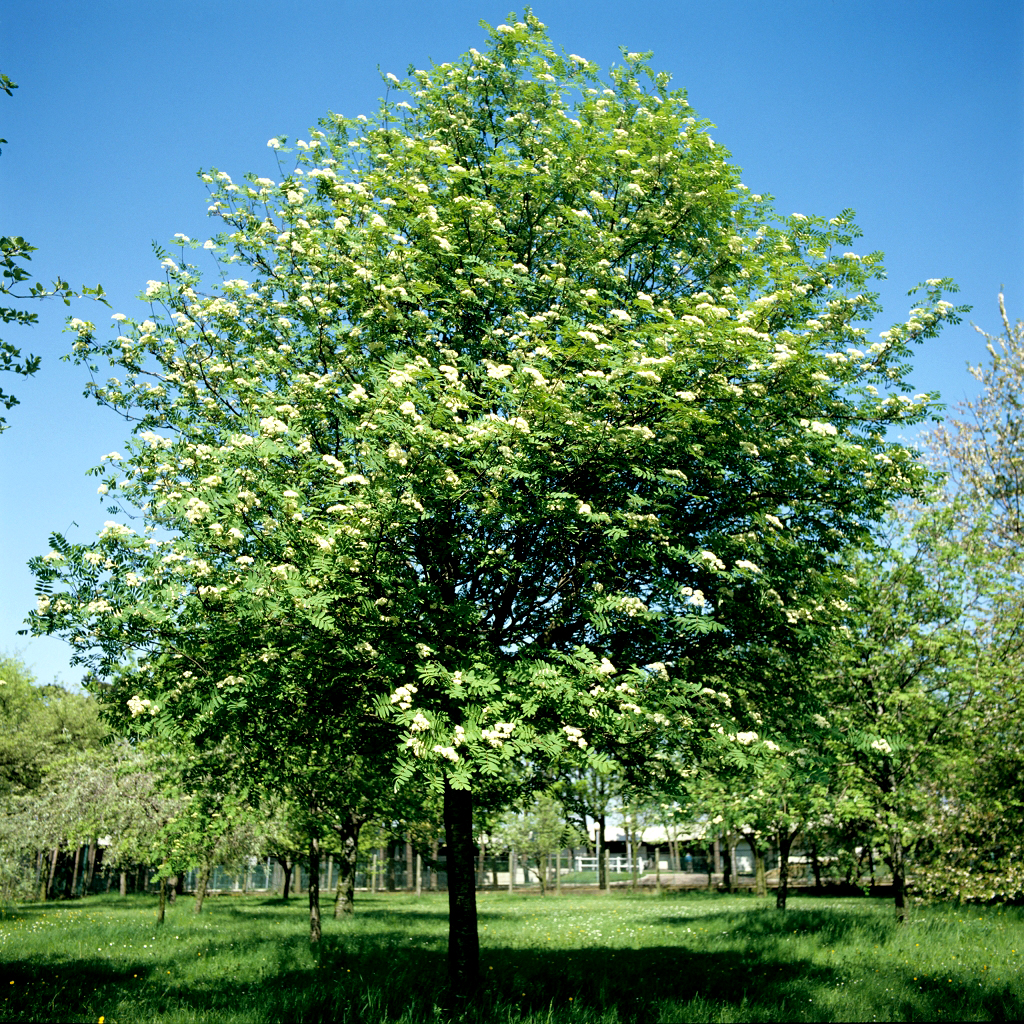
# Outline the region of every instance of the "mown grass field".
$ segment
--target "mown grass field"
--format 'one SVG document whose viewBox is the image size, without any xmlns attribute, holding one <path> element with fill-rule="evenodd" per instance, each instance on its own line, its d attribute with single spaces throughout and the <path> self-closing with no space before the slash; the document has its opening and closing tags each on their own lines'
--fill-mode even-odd
<svg viewBox="0 0 1024 1024">
<path fill-rule="evenodd" d="M 784 915 L 754 896 L 565 893 L 561 895 L 480 893 L 483 987 L 461 1019 L 484 1022 L 637 1022 L 728 1021 L 1012 1020 L 1024 1018 L 1024 911 L 1018 908 L 923 907 L 902 930 L 893 923 L 888 901 L 796 898 Z M 343 923 L 327 918 L 320 953 L 310 953 L 304 901 L 229 896 L 208 898 L 203 915 L 193 916 L 191 900 L 180 900 L 158 929 L 153 897 L 91 897 L 75 903 L 31 904 L 6 909 L 0 927 L 0 1021 L 201 1022 L 205 1024 L 255 1024 L 259 1022 L 433 1022 L 451 1019 L 444 1009 L 446 895 L 359 894 L 355 919 Z"/>
</svg>

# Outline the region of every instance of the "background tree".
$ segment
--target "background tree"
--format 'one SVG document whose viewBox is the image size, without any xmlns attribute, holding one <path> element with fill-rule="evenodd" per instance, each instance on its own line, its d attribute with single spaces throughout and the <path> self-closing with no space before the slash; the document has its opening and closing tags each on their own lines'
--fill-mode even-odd
<svg viewBox="0 0 1024 1024">
<path fill-rule="evenodd" d="M 42 595 L 33 628 L 63 633 L 101 676 L 137 654 L 138 672 L 123 675 L 111 701 L 171 726 L 218 709 L 256 706 L 280 681 L 259 666 L 306 661 L 330 677 L 335 708 L 387 718 L 400 730 L 399 782 L 422 776 L 444 794 L 453 993 L 476 985 L 478 961 L 472 816 L 475 791 L 525 764 L 540 770 L 570 755 L 596 767 L 652 749 L 666 736 L 683 749 L 702 745 L 710 712 L 695 667 L 737 636 L 783 634 L 829 584 L 834 556 L 921 478 L 913 454 L 884 433 L 925 415 L 928 397 L 906 395 L 909 347 L 958 315 L 934 279 L 908 321 L 868 347 L 861 322 L 877 309 L 868 282 L 882 272 L 879 257 L 853 254 L 853 217 L 777 219 L 762 196 L 751 196 L 680 92 L 631 52 L 604 82 L 585 59 L 557 54 L 530 12 L 490 31 L 486 50 L 390 82 L 410 99 L 387 98 L 374 119 L 330 117 L 291 150 L 274 138 L 283 180 L 204 175 L 227 231 L 205 244 L 225 272 L 220 284 L 205 291 L 197 266 L 167 257 L 147 292 L 154 320 L 118 320 L 117 339 L 99 340 L 92 324 L 76 323 L 75 358 L 98 370 L 103 359 L 119 367 L 116 381 L 90 385 L 94 398 L 136 419 L 133 441 L 98 470 L 110 498 L 142 514 L 141 532 L 113 521 L 92 546 L 53 537 L 54 553 L 34 563 Z M 150 662 L 204 643 L 221 652 L 186 682 Z M 262 643 L 259 653 L 226 634 L 243 628 Z"/>
<path fill-rule="evenodd" d="M 983 523 L 964 533 L 955 529 L 956 508 L 939 506 L 908 525 L 895 516 L 891 534 L 872 551 L 866 549 L 852 569 L 857 584 L 849 599 L 845 639 L 819 677 L 819 685 L 827 689 L 833 727 L 841 737 L 839 756 L 854 773 L 852 782 L 873 810 L 875 825 L 888 845 L 887 861 L 892 872 L 897 918 L 906 919 L 905 883 L 907 846 L 921 835 L 924 782 L 937 776 L 961 747 L 965 719 L 988 685 L 986 652 L 990 598 L 1001 586 L 1001 573 L 988 556 Z"/>
</svg>

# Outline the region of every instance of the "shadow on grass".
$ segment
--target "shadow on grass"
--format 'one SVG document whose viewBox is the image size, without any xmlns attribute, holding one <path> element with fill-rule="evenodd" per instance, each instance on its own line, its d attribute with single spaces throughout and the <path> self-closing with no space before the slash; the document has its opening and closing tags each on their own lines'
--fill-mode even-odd
<svg viewBox="0 0 1024 1024">
<path fill-rule="evenodd" d="M 354 948 L 338 935 L 325 939 L 317 964 L 311 961 L 305 940 L 237 943 L 228 951 L 211 940 L 204 955 L 223 969 L 199 976 L 176 950 L 163 950 L 154 962 L 130 962 L 119 968 L 98 957 L 69 961 L 40 955 L 3 967 L 0 1018 L 6 1021 L 96 1021 L 100 1015 L 117 1024 L 165 1019 L 229 1021 L 243 1015 L 248 1020 L 300 1022 L 433 1022 L 449 1019 L 443 1011 L 446 956 L 441 950 L 399 948 L 408 930 L 376 933 L 372 947 Z M 709 953 L 673 944 L 637 950 L 597 947 L 576 950 L 491 948 L 482 951 L 482 987 L 460 1017 L 464 1022 L 518 1021 L 617 1021 L 632 1024 L 673 1020 L 815 1021 L 859 1019 L 858 1010 L 877 1005 L 893 1012 L 894 1019 L 1023 1019 L 1024 1005 L 1010 991 L 923 984 L 898 1004 L 884 1001 L 880 981 L 865 985 L 846 1008 L 827 999 L 841 981 L 835 969 L 759 950 Z M 261 953 L 261 976 L 238 981 L 232 968 Z"/>
</svg>

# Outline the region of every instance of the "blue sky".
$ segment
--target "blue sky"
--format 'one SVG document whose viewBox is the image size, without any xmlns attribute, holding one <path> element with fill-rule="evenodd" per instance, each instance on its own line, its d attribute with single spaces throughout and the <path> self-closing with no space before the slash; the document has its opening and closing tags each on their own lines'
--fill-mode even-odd
<svg viewBox="0 0 1024 1024">
<path fill-rule="evenodd" d="M 453 59 L 484 39 L 479 20 L 498 24 L 510 14 L 508 0 L 452 0 L 448 3 L 194 0 L 167 3 L 35 1 L 0 5 L 0 69 L 20 85 L 13 98 L 0 97 L 0 134 L 9 140 L 0 157 L 0 234 L 21 234 L 38 247 L 33 269 L 45 281 L 60 273 L 74 285 L 103 283 L 113 307 L 40 305 L 40 324 L 29 332 L 6 330 L 3 336 L 44 357 L 37 378 L 2 382 L 23 400 L 8 416 L 13 428 L 0 437 L 0 651 L 21 652 L 41 680 L 77 680 L 63 642 L 15 635 L 34 600 L 26 559 L 48 550 L 47 535 L 57 529 L 88 540 L 108 517 L 85 470 L 107 452 L 120 448 L 129 430 L 118 417 L 81 397 L 85 374 L 58 359 L 70 344 L 62 323 L 69 312 L 102 322 L 114 311 L 141 313 L 135 296 L 157 272 L 151 242 L 166 243 L 175 232 L 202 237 L 211 233 L 199 167 L 272 175 L 277 170 L 267 138 L 303 134 L 329 109 L 349 115 L 372 111 L 382 91 L 379 73 Z M 668 71 L 741 168 L 752 191 L 773 194 L 778 211 L 831 215 L 852 206 L 865 233 L 857 251 L 883 250 L 887 257 L 879 331 L 906 314 L 908 288 L 928 277 L 953 276 L 978 325 L 998 333 L 997 292 L 1003 286 L 1011 318 L 1024 317 L 1024 9 L 1019 2 L 927 0 L 664 0 L 543 1 L 533 5 L 557 45 L 608 67 L 625 48 L 654 51 L 654 67 Z M 951 405 L 976 391 L 965 363 L 984 359 L 983 342 L 967 322 L 920 350 L 912 383 L 917 390 L 938 389 Z"/>
</svg>

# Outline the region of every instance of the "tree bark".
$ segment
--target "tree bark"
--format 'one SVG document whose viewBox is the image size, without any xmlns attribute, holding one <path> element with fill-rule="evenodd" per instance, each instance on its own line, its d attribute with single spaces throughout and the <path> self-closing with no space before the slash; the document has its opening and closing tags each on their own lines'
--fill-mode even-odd
<svg viewBox="0 0 1024 1024">
<path fill-rule="evenodd" d="M 422 896 L 422 857 L 418 850 L 415 855 L 415 892 L 417 897 Z"/>
<path fill-rule="evenodd" d="M 339 837 L 340 849 L 338 861 L 338 877 L 334 910 L 334 918 L 353 915 L 355 883 L 358 853 L 358 839 L 363 820 L 358 815 L 350 814 L 334 826 Z M 370 879 L 370 891 L 376 879 Z"/>
<path fill-rule="evenodd" d="M 310 837 L 309 850 L 309 878 L 308 891 L 310 930 L 310 945 L 316 945 L 321 938 L 320 887 L 319 883 L 320 865 L 320 848 L 318 836 L 314 835 Z"/>
<path fill-rule="evenodd" d="M 198 874 L 193 911 L 196 914 L 201 914 L 204 900 L 211 873 L 211 864 L 205 859 L 201 865 Z"/>
<path fill-rule="evenodd" d="M 449 930 L 448 969 L 451 994 L 454 1000 L 462 1001 L 472 996 L 478 984 L 479 972 L 479 939 L 478 935 L 472 826 L 473 822 L 473 798 L 471 790 L 453 790 L 447 775 L 444 781 L 444 811 L 447 858 L 446 864 L 449 901 Z"/>
<path fill-rule="evenodd" d="M 52 853 L 47 880 L 43 896 L 44 900 L 52 897 L 53 889 L 53 885 L 58 857 L 59 851 L 59 846 L 54 846 Z"/>
<path fill-rule="evenodd" d="M 275 856 L 282 869 L 283 878 L 282 883 L 281 898 L 287 900 L 289 897 L 291 882 L 292 864 L 287 857 Z"/>
<path fill-rule="evenodd" d="M 508 889 L 509 894 L 514 893 L 515 875 L 517 867 L 517 855 L 516 851 L 513 847 L 509 852 L 508 861 L 509 874 Z"/>
<path fill-rule="evenodd" d="M 431 863 L 429 879 L 429 891 L 438 891 L 438 875 L 437 866 L 439 851 L 439 842 L 435 839 L 431 845 Z"/>
<path fill-rule="evenodd" d="M 780 829 L 778 833 L 779 859 L 779 882 L 776 894 L 776 909 L 785 912 L 788 894 L 789 874 L 789 859 L 793 838 L 786 829 Z"/>
<path fill-rule="evenodd" d="M 815 888 L 819 890 L 822 886 L 821 875 L 821 867 L 818 855 L 817 842 L 812 842 L 810 849 L 811 861 L 815 884 Z"/>
<path fill-rule="evenodd" d="M 597 836 L 596 849 L 598 865 L 598 884 L 600 890 L 608 890 L 608 863 L 607 848 L 605 844 L 605 817 L 603 813 L 597 820 Z"/>
<path fill-rule="evenodd" d="M 95 840 L 90 840 L 88 847 L 85 888 L 86 892 L 91 888 L 94 880 L 96 861 L 98 846 Z"/>
<path fill-rule="evenodd" d="M 127 871 L 123 869 L 119 872 L 119 892 L 121 897 L 123 898 L 127 896 Z"/>
<path fill-rule="evenodd" d="M 902 837 L 898 828 L 892 830 L 890 834 L 890 854 L 893 882 L 895 918 L 900 925 L 907 923 L 908 916 L 905 898 L 905 858 Z"/>
<path fill-rule="evenodd" d="M 163 925 L 165 918 L 165 913 L 167 898 L 167 881 L 166 877 L 160 877 L 159 898 L 157 920 L 157 925 Z"/>
<path fill-rule="evenodd" d="M 169 877 L 167 885 L 167 897 L 170 904 L 175 904 L 178 893 L 179 879 L 178 875 L 173 875 Z"/>
<path fill-rule="evenodd" d="M 724 847 L 722 859 L 723 863 L 723 887 L 727 893 L 732 893 L 733 859 L 733 847 L 728 836 L 725 836 L 723 845 Z"/>
<path fill-rule="evenodd" d="M 415 863 L 412 842 L 407 838 L 405 844 L 406 874 L 405 886 L 403 887 L 408 891 L 412 891 L 415 887 Z"/>
<path fill-rule="evenodd" d="M 79 870 L 81 858 L 81 846 L 76 846 L 74 859 L 70 893 L 70 898 L 75 899 L 79 877 Z"/>
<path fill-rule="evenodd" d="M 486 846 L 482 838 L 479 847 L 478 875 L 477 886 L 482 889 L 486 883 L 486 866 L 485 862 L 486 854 Z"/>
<path fill-rule="evenodd" d="M 759 843 L 756 838 L 748 834 L 747 839 L 753 853 L 755 865 L 755 887 L 756 895 L 760 897 L 768 897 L 765 864 L 765 853 L 763 844 Z"/>
<path fill-rule="evenodd" d="M 394 892 L 396 888 L 395 867 L 394 844 L 389 842 L 386 848 L 386 865 L 385 870 L 386 886 L 387 892 Z"/>
</svg>

